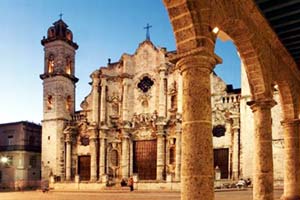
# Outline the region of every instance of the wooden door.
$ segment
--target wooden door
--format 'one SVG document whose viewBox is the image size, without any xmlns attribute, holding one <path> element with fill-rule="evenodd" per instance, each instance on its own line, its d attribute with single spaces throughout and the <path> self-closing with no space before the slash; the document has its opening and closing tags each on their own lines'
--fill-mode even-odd
<svg viewBox="0 0 300 200">
<path fill-rule="evenodd" d="M 143 141 L 134 141 L 133 146 L 133 172 L 138 174 L 140 180 L 156 180 L 156 173 L 157 153 L 157 141 L 155 140 L 145 140 Z"/>
<path fill-rule="evenodd" d="M 79 159 L 78 166 L 79 164 L 78 169 L 79 170 L 78 173 L 80 177 L 80 180 L 86 181 L 90 180 L 90 156 L 79 156 L 78 161 Z"/>
<path fill-rule="evenodd" d="M 215 169 L 217 165 L 218 166 L 221 172 L 221 179 L 227 179 L 228 177 L 228 168 L 229 152 L 228 148 L 223 148 L 221 149 L 214 149 L 214 167 Z"/>
</svg>

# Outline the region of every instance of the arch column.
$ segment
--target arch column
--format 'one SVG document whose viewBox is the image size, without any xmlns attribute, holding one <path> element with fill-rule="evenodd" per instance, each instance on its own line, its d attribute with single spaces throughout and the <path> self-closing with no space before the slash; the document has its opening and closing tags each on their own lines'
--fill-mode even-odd
<svg viewBox="0 0 300 200">
<path fill-rule="evenodd" d="M 282 197 L 280 198 L 283 200 L 300 200 L 300 168 L 299 163 L 300 165 L 299 158 L 299 126 L 300 120 L 298 119 L 294 119 L 296 120 L 288 120 L 282 121 L 282 125 L 284 130 L 284 182 L 284 193 Z"/>
<path fill-rule="evenodd" d="M 193 55 L 188 55 L 180 59 L 177 63 L 177 65 L 181 71 L 183 82 L 183 100 L 182 133 L 181 186 L 181 200 L 214 200 L 214 179 L 213 156 L 212 131 L 211 91 L 210 75 L 216 63 L 220 63 L 221 59 L 215 55 L 213 55 L 204 49 L 201 49 Z"/>
<path fill-rule="evenodd" d="M 272 125 L 271 108 L 277 103 L 272 99 L 262 99 L 264 100 L 254 101 L 248 102 L 253 112 L 254 116 L 255 127 L 254 140 L 254 159 L 253 194 L 253 200 L 274 200 L 273 193 L 273 163 L 272 140 Z"/>
</svg>

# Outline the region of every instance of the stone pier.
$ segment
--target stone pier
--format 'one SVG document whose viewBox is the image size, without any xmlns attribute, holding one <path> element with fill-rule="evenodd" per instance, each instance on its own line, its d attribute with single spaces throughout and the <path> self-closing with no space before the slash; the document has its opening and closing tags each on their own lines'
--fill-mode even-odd
<svg viewBox="0 0 300 200">
<path fill-rule="evenodd" d="M 283 130 L 284 128 L 284 155 L 285 153 L 284 159 L 285 157 L 284 164 L 285 167 L 284 172 L 284 193 L 282 197 L 280 198 L 283 200 L 300 200 L 300 169 L 299 163 L 300 165 L 299 158 L 299 120 L 295 119 L 296 120 L 286 120 L 282 122 Z"/>
<path fill-rule="evenodd" d="M 277 103 L 272 99 L 263 99 L 265 100 L 252 101 L 247 104 L 250 105 L 252 110 L 254 114 L 255 127 L 254 138 L 254 162 L 253 191 L 253 200 L 273 200 L 273 163 L 272 140 L 272 125 L 271 108 Z"/>
<path fill-rule="evenodd" d="M 196 55 L 187 56 L 178 61 L 177 65 L 181 71 L 183 78 L 183 111 L 182 134 L 181 186 L 181 200 L 214 200 L 214 180 L 213 157 L 212 132 L 211 90 L 210 81 L 210 75 L 214 67 L 218 60 L 217 56 L 211 55 L 207 52 L 203 50 Z"/>
</svg>

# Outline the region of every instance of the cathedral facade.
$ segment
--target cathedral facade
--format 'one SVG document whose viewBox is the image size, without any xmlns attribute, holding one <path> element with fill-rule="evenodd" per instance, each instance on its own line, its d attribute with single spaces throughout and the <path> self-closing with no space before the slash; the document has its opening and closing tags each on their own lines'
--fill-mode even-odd
<svg viewBox="0 0 300 200">
<path fill-rule="evenodd" d="M 107 66 L 95 70 L 91 75 L 91 91 L 81 103 L 81 110 L 75 112 L 75 85 L 78 80 L 75 76 L 75 52 L 79 46 L 73 41 L 73 35 L 61 18 L 48 29 L 47 37 L 43 38 L 42 43 L 45 53 L 45 61 L 44 72 L 41 76 L 44 88 L 43 101 L 44 112 L 42 142 L 42 176 L 45 180 L 52 176 L 54 182 L 91 182 L 105 183 L 109 181 L 115 182 L 133 176 L 137 182 L 180 182 L 182 122 L 182 102 L 183 84 L 180 72 L 175 63 L 168 58 L 177 53 L 155 46 L 149 38 L 140 43 L 134 54 L 123 54 L 117 62 L 108 62 Z M 247 93 L 247 83 L 242 82 L 242 88 L 246 88 L 244 92 L 239 89 L 234 89 L 214 73 L 211 74 L 212 132 L 214 151 L 214 164 L 217 180 L 235 180 L 252 177 L 252 154 L 253 118 L 251 110 L 245 103 L 251 99 L 251 92 Z M 273 152 L 279 152 L 274 166 L 278 166 L 278 180 L 282 180 L 282 169 L 280 164 L 281 154 L 280 148 Z M 280 132 L 275 126 L 275 134 L 278 134 L 278 141 L 273 141 L 280 146 Z M 274 126 L 279 123 L 275 120 Z"/>
</svg>

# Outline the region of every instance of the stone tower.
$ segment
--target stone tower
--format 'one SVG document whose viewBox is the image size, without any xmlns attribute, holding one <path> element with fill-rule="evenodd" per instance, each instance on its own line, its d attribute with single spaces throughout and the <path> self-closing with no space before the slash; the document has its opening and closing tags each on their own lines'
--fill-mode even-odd
<svg viewBox="0 0 300 200">
<path fill-rule="evenodd" d="M 64 180 L 65 174 L 65 142 L 63 131 L 67 123 L 71 118 L 75 111 L 75 85 L 78 80 L 75 76 L 75 52 L 78 48 L 78 46 L 73 40 L 73 36 L 66 23 L 61 18 L 48 29 L 47 36 L 42 39 L 41 43 L 44 47 L 44 73 L 39 76 L 43 81 L 43 110 L 42 133 L 42 178 L 47 180 L 51 174 L 58 180 Z"/>
</svg>

